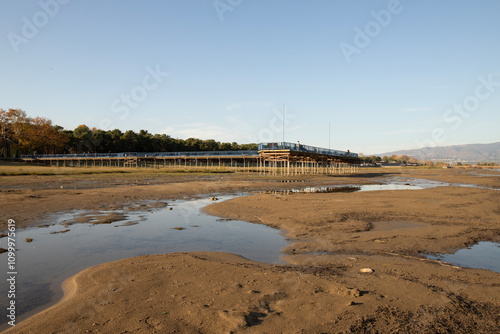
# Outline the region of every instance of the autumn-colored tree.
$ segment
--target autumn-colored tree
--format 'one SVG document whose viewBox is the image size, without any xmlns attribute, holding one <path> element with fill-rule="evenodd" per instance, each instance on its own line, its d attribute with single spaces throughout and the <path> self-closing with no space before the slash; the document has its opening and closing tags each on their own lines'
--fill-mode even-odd
<svg viewBox="0 0 500 334">
<path fill-rule="evenodd" d="M 1 154 L 4 158 L 5 157 L 9 156 L 10 151 L 9 153 L 10 146 L 12 142 L 12 134 L 11 125 L 8 121 L 7 116 L 7 111 L 0 109 L 0 140 Z"/>
<path fill-rule="evenodd" d="M 7 157 L 16 156 L 23 153 L 23 140 L 29 127 L 29 119 L 24 111 L 20 109 L 10 109 L 7 111 L 0 109 L 0 138 L 3 156 Z"/>
<path fill-rule="evenodd" d="M 41 117 L 29 118 L 23 110 L 17 109 L 10 109 L 7 111 L 0 109 L 0 144 L 3 157 L 15 157 L 22 154 L 43 153 L 56 153 L 62 151 L 68 139 L 62 132 L 62 128 L 53 126 L 50 120 Z"/>
<path fill-rule="evenodd" d="M 129 130 L 124 133 L 117 129 L 107 131 L 94 128 L 90 128 L 86 125 L 81 125 L 73 130 L 65 130 L 61 127 L 53 125 L 51 120 L 43 117 L 36 117 L 30 118 L 22 109 L 10 109 L 6 110 L 0 109 L 0 156 L 7 157 L 14 157 L 24 154 L 69 153 L 148 152 L 199 151 L 244 150 L 257 150 L 257 144 L 222 143 L 211 139 L 202 140 L 197 138 L 180 139 L 171 137 L 165 134 L 152 134 L 142 129 L 139 133 Z"/>
<path fill-rule="evenodd" d="M 28 128 L 23 138 L 23 146 L 34 153 L 54 154 L 63 150 L 65 145 L 69 139 L 62 131 L 62 127 L 53 126 L 51 120 L 40 117 L 31 118 L 30 120 Z"/>
<path fill-rule="evenodd" d="M 410 156 L 408 160 L 408 163 L 415 164 L 419 162 L 418 159 L 414 158 L 416 157 Z"/>
</svg>

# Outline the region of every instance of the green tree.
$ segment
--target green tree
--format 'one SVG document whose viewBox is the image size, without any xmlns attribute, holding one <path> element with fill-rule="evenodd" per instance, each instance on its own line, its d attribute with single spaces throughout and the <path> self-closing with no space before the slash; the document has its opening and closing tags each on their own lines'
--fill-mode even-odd
<svg viewBox="0 0 500 334">
<path fill-rule="evenodd" d="M 134 152 L 138 151 L 138 136 L 133 130 L 129 130 L 124 133 L 122 138 L 124 143 L 124 147 L 126 152 Z"/>
</svg>

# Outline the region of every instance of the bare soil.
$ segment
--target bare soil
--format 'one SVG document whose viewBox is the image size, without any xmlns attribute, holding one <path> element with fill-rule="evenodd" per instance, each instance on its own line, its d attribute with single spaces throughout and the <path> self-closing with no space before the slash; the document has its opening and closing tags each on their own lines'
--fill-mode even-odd
<svg viewBox="0 0 500 334">
<path fill-rule="evenodd" d="M 491 171 L 467 169 L 367 169 L 355 176 L 314 176 L 262 178 L 243 174 L 211 175 L 167 176 L 152 178 L 148 184 L 135 185 L 120 175 L 101 176 L 100 188 L 92 188 L 89 177 L 61 176 L 0 176 L 2 190 L 0 197 L 2 225 L 10 217 L 23 226 L 36 225 L 50 213 L 84 207 L 94 209 L 119 207 L 142 200 L 170 199 L 227 192 L 273 189 L 319 184 L 364 184 L 399 179 L 423 178 L 453 183 L 475 184 L 486 188 L 442 187 L 428 189 L 345 193 L 276 195 L 260 194 L 214 203 L 205 209 L 208 213 L 226 218 L 244 220 L 280 228 L 294 242 L 284 250 L 287 265 L 271 265 L 249 261 L 233 254 L 217 253 L 181 253 L 137 257 L 104 264 L 87 269 L 65 281 L 65 298 L 57 304 L 11 328 L 7 333 L 247 333 L 496 333 L 500 327 L 500 274 L 486 270 L 461 268 L 422 257 L 425 253 L 450 252 L 481 240 L 500 241 L 500 192 L 500 176 Z M 43 182 L 55 185 L 50 189 L 29 187 Z M 67 189 L 78 181 L 88 186 L 73 189 Z M 282 179 L 302 182 L 281 183 Z"/>
</svg>

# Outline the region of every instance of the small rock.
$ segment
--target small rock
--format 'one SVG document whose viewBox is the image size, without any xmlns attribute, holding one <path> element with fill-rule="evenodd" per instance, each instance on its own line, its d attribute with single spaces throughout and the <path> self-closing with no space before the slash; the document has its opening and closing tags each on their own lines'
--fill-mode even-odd
<svg viewBox="0 0 500 334">
<path fill-rule="evenodd" d="M 212 201 L 216 201 L 219 199 L 215 197 L 211 197 L 210 200 Z"/>
<path fill-rule="evenodd" d="M 30 243 L 34 240 L 32 238 L 26 238 L 26 242 Z"/>
<path fill-rule="evenodd" d="M 171 208 L 170 206 L 168 210 L 173 210 L 172 206 Z"/>
<path fill-rule="evenodd" d="M 348 295 L 355 297 L 360 297 L 361 295 L 361 291 L 359 289 L 355 288 L 348 288 L 346 292 L 344 292 Z"/>
<path fill-rule="evenodd" d="M 349 306 L 354 306 L 355 304 L 355 302 L 351 301 L 346 305 Z"/>
<path fill-rule="evenodd" d="M 186 228 L 180 227 L 174 227 L 171 229 L 178 230 L 183 230 Z"/>
<path fill-rule="evenodd" d="M 373 273 L 374 271 L 373 269 L 369 268 L 364 268 L 360 270 L 360 272 L 365 273 Z"/>
</svg>

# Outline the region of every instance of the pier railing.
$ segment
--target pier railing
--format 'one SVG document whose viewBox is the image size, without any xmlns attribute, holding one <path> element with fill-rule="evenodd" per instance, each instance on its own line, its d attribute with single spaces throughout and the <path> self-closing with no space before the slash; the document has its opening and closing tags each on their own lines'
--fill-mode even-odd
<svg viewBox="0 0 500 334">
<path fill-rule="evenodd" d="M 286 142 L 275 142 L 273 143 L 261 143 L 258 147 L 259 151 L 264 150 L 287 150 L 299 152 L 303 152 L 321 154 L 325 155 L 342 156 L 347 157 L 358 158 L 358 154 L 347 151 L 334 150 L 306 145 L 292 143 Z"/>
<path fill-rule="evenodd" d="M 258 151 L 252 150 L 247 150 L 245 151 L 202 151 L 180 152 L 134 152 L 112 153 L 94 153 L 72 154 L 53 154 L 31 155 L 22 155 L 20 159 L 81 159 L 85 158 L 89 159 L 94 158 L 101 158 L 105 159 L 112 158 L 123 158 L 128 157 L 149 158 L 176 157 L 206 157 L 229 156 L 239 157 L 248 156 L 259 156 Z"/>
<path fill-rule="evenodd" d="M 69 154 L 48 154 L 26 155 L 22 155 L 20 159 L 99 159 L 122 158 L 132 157 L 143 158 L 151 158 L 194 157 L 238 157 L 259 156 L 259 151 L 266 150 L 288 150 L 296 152 L 312 153 L 325 155 L 345 157 L 358 158 L 358 154 L 347 151 L 343 151 L 323 148 L 286 142 L 274 142 L 272 143 L 260 143 L 257 150 L 222 151 L 199 151 L 177 152 L 133 152 L 111 153 L 91 153 Z"/>
</svg>

